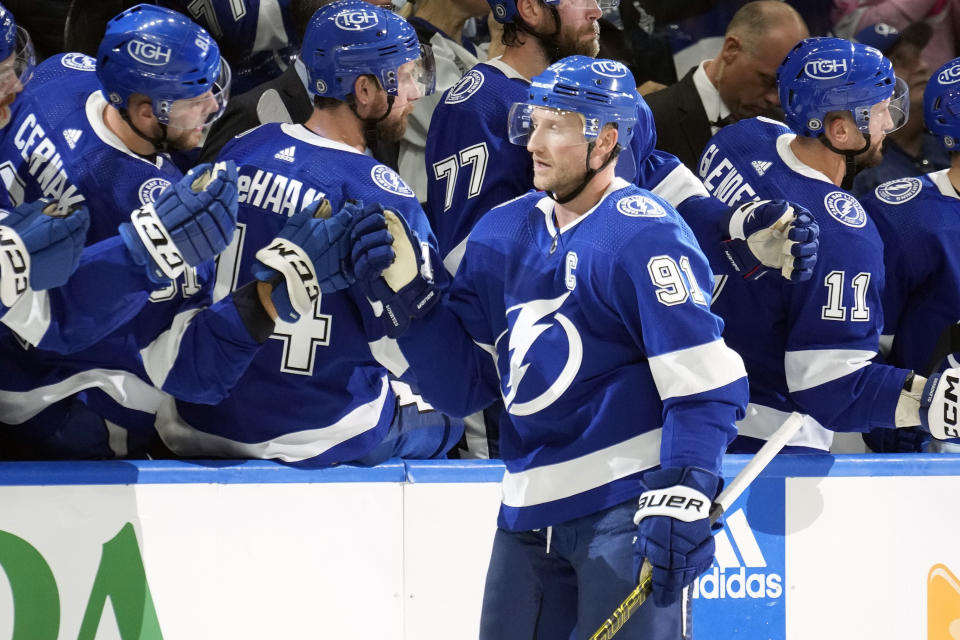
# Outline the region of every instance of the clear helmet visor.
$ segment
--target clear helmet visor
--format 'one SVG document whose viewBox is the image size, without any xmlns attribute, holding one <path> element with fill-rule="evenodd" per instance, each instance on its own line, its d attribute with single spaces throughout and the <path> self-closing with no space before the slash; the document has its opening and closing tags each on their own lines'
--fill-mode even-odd
<svg viewBox="0 0 960 640">
<path fill-rule="evenodd" d="M 856 119 L 859 130 L 874 136 L 891 133 L 902 127 L 907 122 L 909 115 L 909 89 L 905 81 L 900 78 L 896 78 L 894 90 L 890 98 L 869 107 L 865 106 L 856 108 Z"/>
<path fill-rule="evenodd" d="M 389 90 L 395 87 L 395 95 L 404 95 L 411 101 L 433 93 L 435 89 L 435 60 L 431 46 L 420 44 L 420 55 L 418 59 L 406 62 L 397 68 L 395 78 L 390 76 L 395 72 L 391 70 L 387 70 L 383 79 L 383 85 Z"/>
<path fill-rule="evenodd" d="M 34 50 L 32 41 L 29 35 L 23 28 L 18 26 L 17 30 L 16 45 L 14 52 L 4 60 L 0 61 L 0 102 L 11 95 L 18 93 L 29 80 L 32 75 L 36 63 Z"/>
<path fill-rule="evenodd" d="M 158 101 L 156 117 L 171 129 L 180 130 L 205 129 L 223 114 L 230 94 L 231 71 L 229 65 L 225 59 L 221 57 L 220 62 L 220 73 L 210 90 L 196 97 L 176 100 L 172 102 L 164 101 Z"/>
<path fill-rule="evenodd" d="M 616 8 L 620 5 L 620 0 L 560 0 L 560 2 L 552 3 L 548 2 L 547 4 L 563 4 L 565 7 L 587 11 L 598 8 L 605 12 Z"/>
<path fill-rule="evenodd" d="M 570 147 L 583 145 L 597 138 L 601 124 L 599 119 L 586 117 L 579 112 L 551 107 L 540 106 L 527 103 L 515 103 L 511 108 L 509 115 L 508 136 L 511 143 L 521 146 L 528 146 L 532 141 L 553 147 Z"/>
</svg>

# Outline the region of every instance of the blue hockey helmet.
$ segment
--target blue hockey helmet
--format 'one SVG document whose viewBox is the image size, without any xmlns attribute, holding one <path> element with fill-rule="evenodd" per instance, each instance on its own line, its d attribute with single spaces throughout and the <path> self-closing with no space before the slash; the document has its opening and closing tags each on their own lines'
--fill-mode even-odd
<svg viewBox="0 0 960 640">
<path fill-rule="evenodd" d="M 178 113 L 188 114 L 197 110 L 182 101 L 208 101 L 211 94 L 216 101 L 216 109 L 204 109 L 199 115 L 202 124 L 209 124 L 223 113 L 229 94 L 230 67 L 220 54 L 218 45 L 204 29 L 178 12 L 154 5 L 140 4 L 122 12 L 110 20 L 98 49 L 96 70 L 103 92 L 110 104 L 120 109 L 127 108 L 130 94 L 143 94 L 151 99 L 153 112 L 160 122 L 184 128 L 200 126 L 192 122 L 176 123 Z"/>
<path fill-rule="evenodd" d="M 353 93 L 356 79 L 363 75 L 374 75 L 389 95 L 396 96 L 407 72 L 401 72 L 400 67 L 410 62 L 416 62 L 409 76 L 423 96 L 432 92 L 434 87 L 434 71 L 432 49 L 420 45 L 415 30 L 407 21 L 392 12 L 360 0 L 338 0 L 318 9 L 309 22 L 304 36 L 301 58 L 308 71 L 310 92 L 318 96 L 341 99 Z"/>
<path fill-rule="evenodd" d="M 29 79 L 36 63 L 33 44 L 28 33 L 16 24 L 13 14 L 0 3 L 0 100 L 19 89 L 16 84 L 24 85 Z"/>
<path fill-rule="evenodd" d="M 825 37 L 805 39 L 798 43 L 780 65 L 777 75 L 781 105 L 785 113 L 786 123 L 796 134 L 815 138 L 823 133 L 827 113 L 842 111 L 850 113 L 860 131 L 867 133 L 890 133 L 906 123 L 909 110 L 909 97 L 906 83 L 895 76 L 891 63 L 877 49 L 842 39 Z"/>
<path fill-rule="evenodd" d="M 513 22 L 517 12 L 516 0 L 487 0 L 496 21 L 502 23 L 508 23 Z M 570 4 L 578 8 L 589 9 L 597 7 L 604 11 L 616 8 L 619 4 L 619 0 L 567 0 Z M 545 5 L 557 7 L 562 0 L 541 0 Z"/>
<path fill-rule="evenodd" d="M 617 125 L 619 146 L 626 147 L 634 135 L 650 136 L 650 151 L 655 144 L 655 131 L 652 114 L 636 90 L 636 83 L 629 69 L 618 61 L 575 55 L 560 60 L 532 79 L 526 102 L 514 104 L 510 110 L 508 133 L 510 142 L 525 147 L 533 130 L 533 115 L 546 109 L 559 114 L 575 113 L 581 116 L 575 130 L 557 131 L 571 145 L 593 142 L 607 123 Z"/>
<path fill-rule="evenodd" d="M 938 69 L 927 82 L 924 93 L 924 115 L 925 123 L 930 132 L 938 136 L 946 149 L 953 151 L 960 148 L 960 58 L 955 58 Z"/>
</svg>

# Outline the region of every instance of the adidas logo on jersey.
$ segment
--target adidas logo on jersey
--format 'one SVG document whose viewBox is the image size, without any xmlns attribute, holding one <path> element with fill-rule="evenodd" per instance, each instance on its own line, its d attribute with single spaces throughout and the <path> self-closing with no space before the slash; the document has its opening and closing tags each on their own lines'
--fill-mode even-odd
<svg viewBox="0 0 960 640">
<path fill-rule="evenodd" d="M 752 164 L 753 167 L 759 176 L 763 176 L 765 172 L 772 164 L 772 162 L 766 161 L 753 161 Z"/>
<path fill-rule="evenodd" d="M 780 598 L 783 594 L 782 575 L 762 570 L 767 568 L 767 563 L 742 509 L 737 510 L 725 518 L 725 528 L 716 534 L 715 539 L 716 548 L 714 565 L 711 570 L 698 577 L 693 586 L 693 597 L 709 599 L 725 598 L 742 599 Z M 738 559 L 737 549 L 742 560 Z"/>
<path fill-rule="evenodd" d="M 77 142 L 83 133 L 82 130 L 76 129 L 68 129 L 63 132 L 63 136 L 68 145 L 71 150 L 75 149 Z"/>
<path fill-rule="evenodd" d="M 274 158 L 288 162 L 293 163 L 295 159 L 295 146 L 291 146 L 281 150 L 275 154 Z"/>
</svg>

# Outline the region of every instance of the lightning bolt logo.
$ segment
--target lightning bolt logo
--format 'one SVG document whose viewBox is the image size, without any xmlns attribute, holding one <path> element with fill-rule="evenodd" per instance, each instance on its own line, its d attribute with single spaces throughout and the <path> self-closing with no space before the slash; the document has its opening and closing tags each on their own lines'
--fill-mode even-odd
<svg viewBox="0 0 960 640">
<path fill-rule="evenodd" d="M 517 312 L 509 332 L 508 350 L 510 355 L 507 379 L 505 385 L 504 403 L 508 408 L 508 412 L 514 415 L 530 415 L 550 405 L 569 387 L 576 375 L 582 362 L 582 339 L 572 322 L 565 316 L 557 312 L 571 293 L 568 292 L 555 299 L 536 300 L 511 307 L 505 312 L 509 319 L 512 312 Z M 520 384 L 531 365 L 526 359 L 531 348 L 539 336 L 553 325 L 554 321 L 564 330 L 569 345 L 567 361 L 557 378 L 544 393 L 529 401 L 514 404 Z M 553 315 L 552 321 L 540 322 L 549 315 Z"/>
</svg>

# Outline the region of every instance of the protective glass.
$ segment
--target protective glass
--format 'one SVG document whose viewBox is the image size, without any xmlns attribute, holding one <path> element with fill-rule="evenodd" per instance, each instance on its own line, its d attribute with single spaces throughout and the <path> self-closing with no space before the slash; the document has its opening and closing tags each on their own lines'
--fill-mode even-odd
<svg viewBox="0 0 960 640">
<path fill-rule="evenodd" d="M 905 81 L 900 78 L 896 78 L 894 90 L 890 98 L 870 106 L 863 106 L 855 108 L 855 113 L 858 129 L 863 132 L 873 135 L 888 134 L 902 127 L 907 121 L 909 114 L 909 90 Z"/>
<path fill-rule="evenodd" d="M 186 130 L 201 128 L 209 125 L 222 115 L 226 107 L 230 91 L 231 71 L 226 59 L 220 58 L 220 74 L 210 90 L 199 96 L 192 98 L 176 100 L 172 102 L 166 101 L 159 101 L 158 119 L 170 128 Z"/>
<path fill-rule="evenodd" d="M 586 144 L 588 141 L 596 139 L 600 129 L 600 121 L 596 118 L 589 118 L 578 112 L 550 107 L 538 106 L 525 103 L 515 103 L 511 108 L 509 115 L 508 135 L 511 143 L 521 146 L 527 146 L 533 137 L 541 143 L 550 147 L 577 146 Z"/>
<path fill-rule="evenodd" d="M 0 99 L 4 98 L 10 94 L 20 90 L 29 80 L 32 75 L 35 64 L 35 55 L 32 41 L 28 33 L 22 28 L 18 26 L 17 31 L 16 47 L 14 53 L 6 59 L 0 62 Z"/>
</svg>

